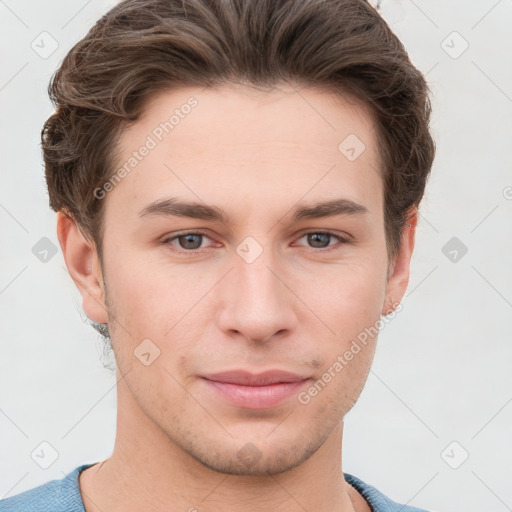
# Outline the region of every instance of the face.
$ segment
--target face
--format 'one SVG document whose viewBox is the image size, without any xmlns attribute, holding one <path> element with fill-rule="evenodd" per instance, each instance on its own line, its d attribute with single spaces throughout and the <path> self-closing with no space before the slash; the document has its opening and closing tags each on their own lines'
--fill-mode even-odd
<svg viewBox="0 0 512 512">
<path fill-rule="evenodd" d="M 367 377 L 375 348 L 376 336 L 354 348 L 354 339 L 379 322 L 386 296 L 388 266 L 383 215 L 383 188 L 372 115 L 358 102 L 313 89 L 296 90 L 283 86 L 266 93 L 235 85 L 216 89 L 185 88 L 153 97 L 142 118 L 122 134 L 117 168 L 126 168 L 105 194 L 104 271 L 108 317 L 84 302 L 86 313 L 97 322 L 108 322 L 115 356 L 134 404 L 178 447 L 208 467 L 223 472 L 246 475 L 281 472 L 301 464 L 320 448 L 356 401 Z M 287 374 L 266 374 L 274 381 L 250 381 L 250 377 L 270 371 Z"/>
</svg>

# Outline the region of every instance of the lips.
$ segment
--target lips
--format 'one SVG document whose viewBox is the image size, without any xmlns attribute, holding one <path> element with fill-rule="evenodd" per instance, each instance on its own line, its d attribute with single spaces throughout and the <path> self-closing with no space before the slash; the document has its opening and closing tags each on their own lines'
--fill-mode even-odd
<svg viewBox="0 0 512 512">
<path fill-rule="evenodd" d="M 255 374 L 242 370 L 234 370 L 214 374 L 204 375 L 202 377 L 212 381 L 249 386 L 265 386 L 280 383 L 289 383 L 301 381 L 307 379 L 307 376 L 301 376 L 290 372 L 278 370 L 270 370 L 259 374 Z"/>
<path fill-rule="evenodd" d="M 243 370 L 236 370 L 201 376 L 202 380 L 206 385 L 208 392 L 212 393 L 214 397 L 219 398 L 239 408 L 248 409 L 266 409 L 282 405 L 294 395 L 309 381 L 310 377 L 298 375 L 287 371 L 273 370 L 258 374 L 253 374 Z"/>
</svg>

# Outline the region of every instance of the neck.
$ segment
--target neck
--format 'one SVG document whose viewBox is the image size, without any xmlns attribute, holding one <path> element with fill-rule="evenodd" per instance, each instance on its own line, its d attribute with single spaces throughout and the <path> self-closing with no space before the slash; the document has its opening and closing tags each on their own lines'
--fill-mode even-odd
<svg viewBox="0 0 512 512">
<path fill-rule="evenodd" d="M 207 467 L 184 451 L 139 409 L 122 378 L 118 385 L 118 411 L 115 447 L 112 456 L 82 472 L 79 479 L 80 489 L 87 512 L 116 511 L 120 510 L 142 511 L 150 508 L 155 512 L 222 510 L 226 512 L 239 511 L 242 503 L 245 512 L 269 510 L 280 512 L 298 512 L 303 510 L 353 512 L 358 509 L 357 500 L 363 500 L 344 480 L 341 466 L 343 422 L 338 423 L 324 444 L 303 463 L 285 472 L 255 476 L 224 474 Z M 356 509 L 352 502 L 356 498 Z"/>
</svg>

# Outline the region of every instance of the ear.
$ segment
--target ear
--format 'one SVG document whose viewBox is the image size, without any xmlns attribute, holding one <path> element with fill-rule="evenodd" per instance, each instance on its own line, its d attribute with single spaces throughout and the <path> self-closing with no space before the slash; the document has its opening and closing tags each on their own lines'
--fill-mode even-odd
<svg viewBox="0 0 512 512">
<path fill-rule="evenodd" d="M 410 269 L 410 264 L 415 242 L 415 234 L 417 225 L 418 215 L 417 209 L 414 206 L 408 213 L 406 222 L 403 228 L 400 247 L 393 261 L 390 266 L 386 288 L 386 301 L 383 307 L 382 315 L 387 315 L 394 311 L 400 302 L 404 295 L 409 281 Z"/>
<path fill-rule="evenodd" d="M 57 235 L 69 273 L 82 296 L 82 306 L 85 313 L 92 321 L 99 323 L 107 323 L 108 314 L 105 305 L 105 296 L 101 268 L 96 249 L 85 238 L 73 219 L 60 210 L 57 214 Z"/>
</svg>

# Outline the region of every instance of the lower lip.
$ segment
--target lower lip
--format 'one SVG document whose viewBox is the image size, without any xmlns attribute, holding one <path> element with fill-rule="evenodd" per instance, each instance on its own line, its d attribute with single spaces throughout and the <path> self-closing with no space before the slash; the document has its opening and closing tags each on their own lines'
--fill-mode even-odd
<svg viewBox="0 0 512 512">
<path fill-rule="evenodd" d="M 215 392 L 228 402 L 240 408 L 253 409 L 264 409 L 278 406 L 297 393 L 300 388 L 304 386 L 309 379 L 294 382 L 280 383 L 262 386 L 251 386 L 220 382 L 204 379 L 202 380 Z"/>
</svg>

